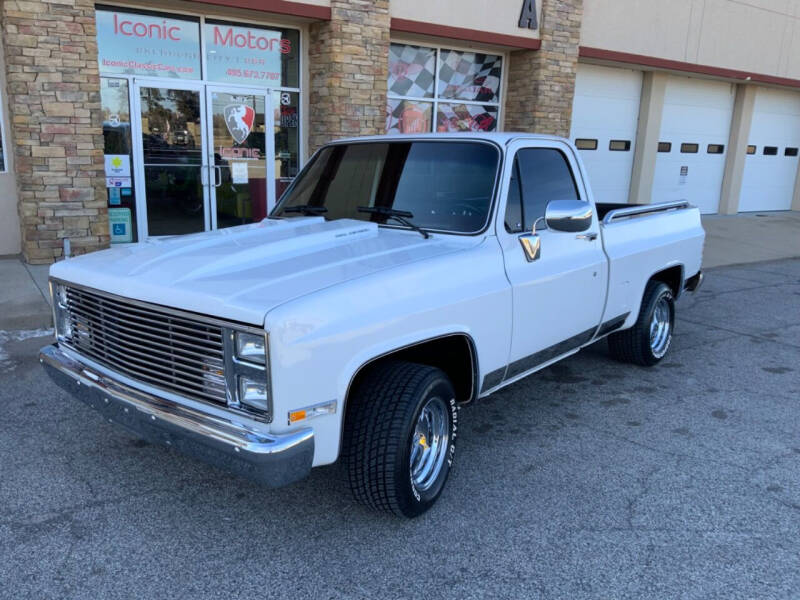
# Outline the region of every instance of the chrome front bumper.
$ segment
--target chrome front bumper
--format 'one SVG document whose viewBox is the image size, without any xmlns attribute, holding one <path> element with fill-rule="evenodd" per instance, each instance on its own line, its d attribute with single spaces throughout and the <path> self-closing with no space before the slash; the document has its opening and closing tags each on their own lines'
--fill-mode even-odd
<svg viewBox="0 0 800 600">
<path fill-rule="evenodd" d="M 279 435 L 258 431 L 239 422 L 235 418 L 225 419 L 131 387 L 65 354 L 54 344 L 40 349 L 39 359 L 48 374 L 57 385 L 94 409 L 110 422 L 120 424 L 139 436 L 153 443 L 169 446 L 224 469 L 274 487 L 285 485 L 306 477 L 311 469 L 314 451 L 313 430 L 307 429 Z"/>
</svg>

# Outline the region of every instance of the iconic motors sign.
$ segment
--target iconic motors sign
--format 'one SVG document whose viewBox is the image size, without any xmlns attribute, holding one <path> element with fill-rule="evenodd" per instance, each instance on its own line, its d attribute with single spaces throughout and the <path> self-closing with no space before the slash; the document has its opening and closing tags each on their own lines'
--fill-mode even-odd
<svg viewBox="0 0 800 600">
<path fill-rule="evenodd" d="M 203 31 L 206 53 L 206 74 L 201 74 L 200 19 L 170 17 L 153 14 L 142 14 L 119 11 L 98 10 L 96 14 L 100 74 L 123 74 L 242 83 L 273 87 L 287 84 L 281 70 L 286 60 L 297 53 L 291 40 L 278 30 L 242 26 L 216 22 L 205 22 Z M 296 59 L 292 65 L 296 71 Z"/>
<path fill-rule="evenodd" d="M 281 31 L 221 24 L 206 23 L 204 29 L 208 75 L 209 80 L 276 86 L 281 84 L 281 57 L 292 53 L 291 40 L 282 37 Z"/>
<path fill-rule="evenodd" d="M 114 11 L 98 10 L 96 14 L 99 68 L 102 74 L 114 73 L 185 79 L 201 79 L 200 57 L 199 22 L 188 20 Z"/>
</svg>

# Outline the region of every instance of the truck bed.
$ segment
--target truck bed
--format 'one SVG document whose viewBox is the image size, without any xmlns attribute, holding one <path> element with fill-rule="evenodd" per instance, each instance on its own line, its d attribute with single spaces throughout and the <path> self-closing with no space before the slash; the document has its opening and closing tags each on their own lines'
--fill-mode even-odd
<svg viewBox="0 0 800 600">
<path fill-rule="evenodd" d="M 652 275 L 670 268 L 681 269 L 680 287 L 676 292 L 680 293 L 684 281 L 700 271 L 705 233 L 702 227 L 699 210 L 685 202 L 674 202 L 653 205 L 597 204 L 597 210 L 602 222 L 601 228 L 604 248 L 609 260 L 609 279 L 608 294 L 604 320 L 627 314 L 626 322 L 623 327 L 631 326 L 636 320 L 645 285 Z"/>
</svg>

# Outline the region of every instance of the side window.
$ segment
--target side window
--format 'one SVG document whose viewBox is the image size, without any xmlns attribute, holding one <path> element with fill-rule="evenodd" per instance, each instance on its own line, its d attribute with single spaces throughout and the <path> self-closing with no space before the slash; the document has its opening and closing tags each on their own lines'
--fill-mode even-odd
<svg viewBox="0 0 800 600">
<path fill-rule="evenodd" d="M 515 160 L 518 166 L 519 178 L 521 183 L 522 201 L 523 230 L 531 230 L 536 219 L 544 216 L 546 205 L 553 200 L 561 200 L 580 199 L 574 178 L 566 158 L 561 151 L 551 148 L 529 148 L 518 151 Z"/>
<path fill-rule="evenodd" d="M 522 223 L 523 225 L 522 202 L 519 175 L 518 161 L 515 159 L 512 169 L 507 200 L 505 219 L 505 227 L 507 232 L 512 233 L 518 233 L 523 231 Z"/>
</svg>

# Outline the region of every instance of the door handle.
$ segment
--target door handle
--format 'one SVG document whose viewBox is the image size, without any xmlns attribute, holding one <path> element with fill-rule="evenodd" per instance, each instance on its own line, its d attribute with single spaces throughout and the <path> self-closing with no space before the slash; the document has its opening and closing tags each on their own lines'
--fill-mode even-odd
<svg viewBox="0 0 800 600">
<path fill-rule="evenodd" d="M 580 234 L 576 235 L 576 239 L 582 239 L 588 241 L 593 241 L 597 239 L 598 235 L 597 233 L 593 232 L 585 234 Z"/>
<path fill-rule="evenodd" d="M 214 167 L 215 171 L 215 181 L 214 186 L 219 188 L 222 182 L 222 176 L 221 167 L 217 166 Z"/>
</svg>

